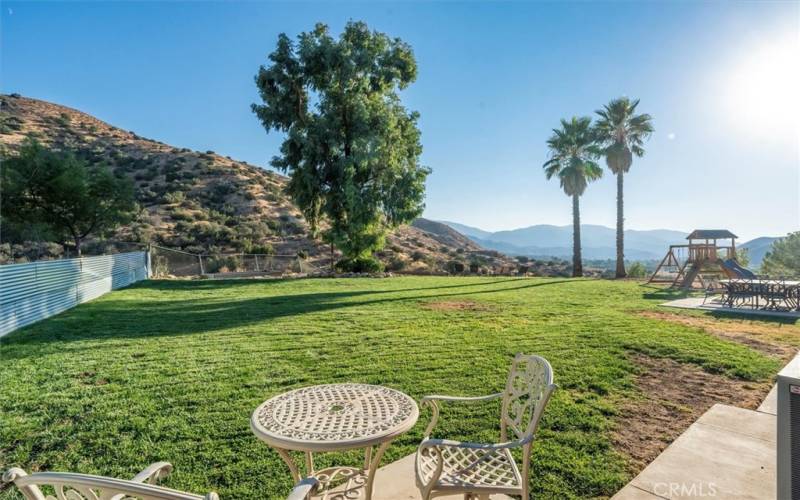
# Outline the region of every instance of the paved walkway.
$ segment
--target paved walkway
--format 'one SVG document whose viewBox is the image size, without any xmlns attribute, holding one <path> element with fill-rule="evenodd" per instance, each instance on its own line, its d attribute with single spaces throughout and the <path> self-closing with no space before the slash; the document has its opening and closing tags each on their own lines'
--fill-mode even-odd
<svg viewBox="0 0 800 500">
<path fill-rule="evenodd" d="M 375 479 L 374 491 L 372 496 L 372 500 L 421 500 L 421 496 L 415 482 L 414 462 L 416 454 L 412 454 L 378 469 Z M 451 500 L 463 500 L 463 495 L 449 495 L 436 498 Z M 506 495 L 490 495 L 491 500 L 511 500 Z"/>
<path fill-rule="evenodd" d="M 748 410 L 726 405 L 716 404 L 693 424 L 632 481 L 615 495 L 611 500 L 642 500 L 688 498 L 726 498 L 769 500 L 776 498 L 776 425 L 777 394 L 774 387 L 757 411 Z"/>
</svg>

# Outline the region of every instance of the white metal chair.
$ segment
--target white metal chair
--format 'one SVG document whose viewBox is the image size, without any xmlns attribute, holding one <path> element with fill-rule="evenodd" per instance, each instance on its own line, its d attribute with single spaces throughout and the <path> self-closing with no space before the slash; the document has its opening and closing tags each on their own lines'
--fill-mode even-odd
<svg viewBox="0 0 800 500">
<path fill-rule="evenodd" d="M 487 498 L 491 494 L 519 495 L 525 500 L 529 498 L 530 459 L 534 437 L 540 420 L 552 392 L 557 387 L 553 382 L 553 373 L 549 362 L 540 356 L 517 354 L 510 369 L 505 390 L 499 393 L 475 397 L 429 396 L 422 399 L 422 404 L 432 408 L 432 419 L 416 454 L 416 481 L 424 500 L 437 496 L 463 493 L 465 498 Z M 493 444 L 473 443 L 431 438 L 431 434 L 438 421 L 440 401 L 455 402 L 481 402 L 502 399 L 502 406 L 500 418 L 500 443 Z M 522 468 L 521 472 L 511 453 L 514 448 L 522 449 Z"/>
<path fill-rule="evenodd" d="M 130 480 L 124 480 L 92 475 L 61 472 L 44 472 L 29 474 L 19 468 L 11 468 L 2 475 L 2 482 L 13 482 L 27 500 L 202 500 L 219 500 L 218 494 L 212 492 L 202 496 L 158 486 L 155 484 L 172 471 L 172 465 L 167 462 L 157 462 L 144 469 Z M 316 489 L 316 480 L 309 478 L 299 482 L 287 499 L 291 500 L 303 500 Z"/>
</svg>

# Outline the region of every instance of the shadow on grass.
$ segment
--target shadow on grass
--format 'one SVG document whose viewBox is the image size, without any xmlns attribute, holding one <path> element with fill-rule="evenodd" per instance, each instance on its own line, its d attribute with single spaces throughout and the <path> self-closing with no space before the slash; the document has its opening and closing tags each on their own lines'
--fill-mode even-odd
<svg viewBox="0 0 800 500">
<path fill-rule="evenodd" d="M 756 321 L 760 322 L 785 325 L 795 325 L 800 318 L 783 316 L 772 316 L 765 314 L 757 314 L 749 313 L 744 311 L 740 312 L 728 311 L 711 311 L 705 310 L 709 315 L 717 319 Z"/>
<path fill-rule="evenodd" d="M 516 278 L 458 285 L 402 289 L 368 290 L 280 295 L 225 301 L 205 297 L 189 300 L 152 300 L 135 303 L 110 299 L 84 305 L 20 330 L 0 340 L 0 345 L 14 346 L 108 339 L 136 339 L 152 337 L 199 334 L 252 325 L 280 318 L 333 310 L 398 302 L 417 302 L 422 300 L 481 295 L 570 283 L 582 279 L 562 279 L 551 281 L 534 281 L 523 278 Z M 160 290 L 212 290 L 240 284 L 238 280 L 220 282 L 170 281 L 143 282 L 133 287 Z M 33 354 L 15 350 L 3 356 L 22 358 Z M 475 286 L 489 287 L 484 290 L 473 290 Z M 386 294 L 400 294 L 386 298 Z"/>
</svg>

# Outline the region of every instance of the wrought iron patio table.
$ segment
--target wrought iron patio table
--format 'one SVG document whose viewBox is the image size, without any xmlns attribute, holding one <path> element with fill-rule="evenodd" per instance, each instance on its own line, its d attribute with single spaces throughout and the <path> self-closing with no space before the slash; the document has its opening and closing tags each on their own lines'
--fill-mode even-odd
<svg viewBox="0 0 800 500">
<path fill-rule="evenodd" d="M 295 482 L 302 479 L 297 465 L 289 451 L 304 452 L 307 476 L 316 478 L 320 485 L 317 494 L 323 498 L 351 498 L 363 494 L 367 500 L 371 498 L 375 474 L 385 450 L 394 439 L 412 428 L 419 417 L 418 406 L 412 398 L 402 392 L 382 386 L 351 383 L 312 386 L 289 391 L 265 401 L 251 415 L 251 428 L 256 436 L 275 449 L 288 466 Z M 315 470 L 313 453 L 342 451 L 354 449 L 365 449 L 364 468 L 342 466 Z M 343 484 L 345 489 L 336 488 L 336 493 L 330 493 L 331 489 Z"/>
</svg>

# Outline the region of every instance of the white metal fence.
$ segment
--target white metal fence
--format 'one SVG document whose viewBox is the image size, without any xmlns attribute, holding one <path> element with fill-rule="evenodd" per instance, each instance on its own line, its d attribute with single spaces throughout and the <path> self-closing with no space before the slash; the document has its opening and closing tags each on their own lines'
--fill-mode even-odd
<svg viewBox="0 0 800 500">
<path fill-rule="evenodd" d="M 148 277 L 148 254 L 142 251 L 81 258 L 46 261 L 0 266 L 0 337 L 19 328 L 56 314 L 103 295 L 109 291 L 129 285 Z"/>
</svg>

